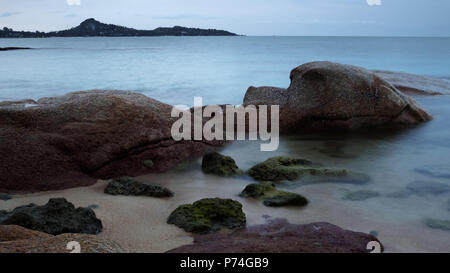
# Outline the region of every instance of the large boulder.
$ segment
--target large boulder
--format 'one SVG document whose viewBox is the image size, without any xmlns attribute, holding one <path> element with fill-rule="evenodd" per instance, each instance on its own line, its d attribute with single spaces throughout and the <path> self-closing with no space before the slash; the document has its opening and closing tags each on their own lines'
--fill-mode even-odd
<svg viewBox="0 0 450 273">
<path fill-rule="evenodd" d="M 99 238 L 93 235 L 79 234 L 64 234 L 55 236 L 41 232 L 31 230 L 15 225 L 0 225 L 0 253 L 69 253 L 73 251 L 77 251 L 76 245 L 71 245 L 70 242 L 78 242 L 80 247 L 79 249 L 80 253 L 119 253 L 124 252 L 122 248 L 116 242 Z"/>
<path fill-rule="evenodd" d="M 92 91 L 76 92 L 57 97 L 39 99 L 36 103 L 30 100 L 0 104 L 0 191 L 13 192 L 23 192 L 51 190 L 94 184 L 98 178 L 107 179 L 124 176 L 136 176 L 144 173 L 166 171 L 178 163 L 201 155 L 218 142 L 196 141 L 173 141 L 171 133 L 171 126 L 176 119 L 171 117 L 172 106 L 160 102 L 134 92 L 96 90 Z"/>
<path fill-rule="evenodd" d="M 42 206 L 31 204 L 18 207 L 9 212 L 0 209 L 0 225 L 18 225 L 29 229 L 43 232 L 54 235 L 57 235 L 65 233 L 74 233 L 97 234 L 102 231 L 102 223 L 96 216 L 94 211 L 89 208 L 75 208 L 74 205 L 63 198 L 53 198 L 55 199 L 50 199 L 48 203 Z"/>
<path fill-rule="evenodd" d="M 302 132 L 332 130 L 352 130 L 364 127 L 409 125 L 431 120 L 431 116 L 418 106 L 415 101 L 401 92 L 388 82 L 374 73 L 359 67 L 328 62 L 312 62 L 300 66 L 292 70 L 290 75 L 291 83 L 288 89 L 269 87 L 250 87 L 245 96 L 244 105 L 280 105 L 280 131 L 285 132 Z"/>
<path fill-rule="evenodd" d="M 225 227 L 231 229 L 241 228 L 245 227 L 246 221 L 246 217 L 242 209 L 242 204 L 232 199 L 210 198 L 206 198 L 197 201 L 192 204 L 186 204 L 180 206 L 169 215 L 167 222 L 169 224 L 173 224 L 183 229 L 188 232 L 197 233 L 205 233 L 218 231 L 221 227 Z"/>
<path fill-rule="evenodd" d="M 130 177 L 120 177 L 122 178 L 113 179 L 107 186 L 104 191 L 106 193 L 112 195 L 124 195 L 157 197 L 171 197 L 175 194 L 172 191 L 158 184 L 150 182 L 144 182 L 138 181 Z"/>
<path fill-rule="evenodd" d="M 229 234 L 220 233 L 204 235 L 196 235 L 193 244 L 183 246 L 173 249 L 167 252 L 174 253 L 366 253 L 372 251 L 368 247 L 369 243 L 374 244 L 379 244 L 380 248 L 379 250 L 383 252 L 383 247 L 379 241 L 373 236 L 368 234 L 346 230 L 334 225 L 327 223 L 315 223 L 304 225 L 297 225 L 288 223 L 285 219 L 275 219 L 266 224 L 250 227 L 246 229 L 233 231 Z"/>
</svg>

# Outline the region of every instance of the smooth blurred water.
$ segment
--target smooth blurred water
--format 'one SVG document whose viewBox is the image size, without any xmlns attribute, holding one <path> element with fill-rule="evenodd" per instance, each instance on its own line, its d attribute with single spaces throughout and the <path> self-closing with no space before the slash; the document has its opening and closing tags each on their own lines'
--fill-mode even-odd
<svg viewBox="0 0 450 273">
<path fill-rule="evenodd" d="M 8 100 L 60 95 L 73 91 L 92 89 L 120 89 L 137 91 L 167 103 L 193 105 L 193 96 L 203 96 L 205 104 L 241 103 L 246 90 L 250 86 L 270 85 L 283 87 L 289 85 L 289 73 L 292 68 L 309 61 L 326 60 L 362 66 L 371 69 L 391 70 L 443 77 L 450 77 L 450 38 L 395 38 L 329 37 L 138 37 L 125 38 L 62 38 L 40 39 L 0 39 L 0 47 L 15 46 L 33 47 L 37 50 L 12 51 L 0 52 L 0 100 Z"/>
</svg>

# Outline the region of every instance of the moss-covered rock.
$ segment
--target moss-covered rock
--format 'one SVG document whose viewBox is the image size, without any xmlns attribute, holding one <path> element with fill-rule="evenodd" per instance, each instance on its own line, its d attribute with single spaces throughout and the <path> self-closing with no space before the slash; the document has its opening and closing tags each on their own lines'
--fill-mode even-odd
<svg viewBox="0 0 450 273">
<path fill-rule="evenodd" d="M 203 157 L 202 164 L 202 168 L 203 172 L 209 174 L 213 174 L 221 176 L 225 176 L 238 175 L 242 173 L 242 172 L 238 167 L 235 162 L 231 157 L 222 155 L 216 152 L 211 153 L 207 154 Z"/>
<path fill-rule="evenodd" d="M 425 219 L 424 222 L 428 227 L 435 229 L 439 229 L 447 231 L 450 231 L 450 220 L 446 220 L 434 219 L 428 218 L 430 219 Z"/>
<path fill-rule="evenodd" d="M 142 162 L 145 167 L 150 169 L 151 168 L 154 166 L 154 162 L 152 160 L 148 159 L 147 160 L 143 160 L 143 162 Z"/>
<path fill-rule="evenodd" d="M 305 175 L 328 177 L 347 177 L 353 174 L 353 173 L 345 169 L 323 167 L 319 165 L 303 159 L 298 159 L 280 156 L 281 157 L 274 157 L 267 159 L 267 160 L 252 167 L 248 172 L 250 176 L 259 181 L 272 181 L 277 182 L 285 180 L 294 180 Z"/>
<path fill-rule="evenodd" d="M 356 191 L 347 193 L 343 198 L 344 200 L 355 201 L 363 201 L 372 198 L 378 197 L 381 195 L 378 192 L 369 190 L 359 190 L 361 191 Z"/>
<path fill-rule="evenodd" d="M 244 228 L 246 223 L 246 217 L 242 209 L 242 204 L 232 199 L 207 198 L 196 201 L 192 204 L 185 204 L 180 206 L 169 215 L 167 222 L 169 224 L 173 224 L 183 229 L 188 232 L 199 233 L 203 233 L 214 232 L 218 230 L 222 227 L 233 229 L 240 228 Z"/>
<path fill-rule="evenodd" d="M 130 177 L 122 177 L 113 180 L 108 184 L 104 191 L 105 193 L 113 195 L 128 195 L 139 196 L 162 197 L 170 197 L 174 195 L 172 191 L 162 186 L 155 183 L 138 181 Z"/>
<path fill-rule="evenodd" d="M 306 198 L 299 194 L 283 191 L 277 189 L 274 183 L 270 182 L 264 182 L 262 183 L 257 183 L 248 185 L 241 193 L 240 196 L 245 197 L 251 197 L 263 201 L 263 204 L 267 206 L 279 207 L 280 206 L 303 206 L 307 205 L 308 201 Z"/>
</svg>

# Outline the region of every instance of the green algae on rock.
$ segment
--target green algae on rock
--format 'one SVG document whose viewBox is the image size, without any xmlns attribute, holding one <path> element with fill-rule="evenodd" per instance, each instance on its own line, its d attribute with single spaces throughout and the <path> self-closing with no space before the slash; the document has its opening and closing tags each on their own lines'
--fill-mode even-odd
<svg viewBox="0 0 450 273">
<path fill-rule="evenodd" d="M 363 201 L 372 198 L 378 197 L 381 195 L 378 192 L 369 190 L 360 190 L 358 191 L 350 192 L 346 194 L 343 198 L 344 200 L 355 201 Z"/>
<path fill-rule="evenodd" d="M 450 231 L 450 220 L 446 220 L 434 219 L 428 218 L 430 219 L 425 219 L 424 222 L 428 227 L 435 229 L 439 229 L 447 231 Z"/>
<path fill-rule="evenodd" d="M 279 207 L 280 206 L 303 206 L 307 205 L 308 201 L 306 198 L 299 194 L 283 191 L 277 189 L 274 183 L 270 182 L 264 182 L 262 183 L 257 183 L 248 185 L 241 193 L 240 196 L 245 197 L 251 197 L 263 201 L 263 204 L 267 206 Z"/>
<path fill-rule="evenodd" d="M 256 180 L 261 181 L 268 181 L 279 182 L 287 180 L 291 181 L 306 176 L 323 179 L 323 181 L 314 178 L 312 182 L 333 182 L 342 179 L 342 182 L 357 184 L 365 184 L 369 179 L 367 176 L 344 169 L 324 167 L 319 164 L 314 164 L 308 160 L 291 158 L 283 156 L 269 158 L 269 159 L 252 167 L 247 173 Z"/>
<path fill-rule="evenodd" d="M 104 191 L 105 193 L 113 195 L 129 195 L 138 196 L 161 197 L 171 197 L 175 194 L 172 191 L 162 186 L 155 183 L 147 182 L 141 182 L 134 179 L 130 177 L 122 177 L 113 180 L 108 184 Z"/>
<path fill-rule="evenodd" d="M 238 167 L 235 162 L 231 157 L 222 155 L 216 152 L 211 153 L 207 154 L 203 157 L 202 164 L 202 168 L 203 172 L 209 174 L 213 174 L 221 176 L 225 176 L 238 175 L 243 173 Z"/>
<path fill-rule="evenodd" d="M 188 232 L 197 233 L 206 233 L 218 231 L 222 227 L 230 228 L 231 229 L 244 228 L 246 224 L 246 217 L 242 209 L 242 204 L 232 199 L 211 198 L 207 198 L 196 201 L 192 204 L 185 204 L 180 206 L 171 213 L 167 221 L 168 224 L 173 224 L 183 229 Z"/>
</svg>

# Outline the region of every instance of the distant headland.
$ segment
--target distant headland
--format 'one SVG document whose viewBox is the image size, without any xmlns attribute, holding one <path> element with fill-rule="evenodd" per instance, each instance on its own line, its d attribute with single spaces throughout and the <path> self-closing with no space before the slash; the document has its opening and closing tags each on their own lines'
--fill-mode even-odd
<svg viewBox="0 0 450 273">
<path fill-rule="evenodd" d="M 154 36 L 236 36 L 238 35 L 224 30 L 208 29 L 190 28 L 178 26 L 170 27 L 160 27 L 153 30 L 139 30 L 111 24 L 107 24 L 97 21 L 93 17 L 82 22 L 79 26 L 69 29 L 60 31 L 46 32 L 15 31 L 12 29 L 5 27 L 0 30 L 0 38 L 38 38 L 61 37 L 107 37 Z"/>
</svg>

